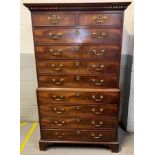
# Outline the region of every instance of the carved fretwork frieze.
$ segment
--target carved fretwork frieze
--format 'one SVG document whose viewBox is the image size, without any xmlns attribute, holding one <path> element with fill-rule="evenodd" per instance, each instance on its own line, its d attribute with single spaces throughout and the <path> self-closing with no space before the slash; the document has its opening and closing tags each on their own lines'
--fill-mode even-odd
<svg viewBox="0 0 155 155">
<path fill-rule="evenodd" d="M 24 5 L 30 9 L 28 10 L 35 11 L 64 11 L 62 10 L 75 11 L 73 10 L 78 11 L 85 11 L 94 10 L 98 11 L 105 10 L 125 10 L 130 3 L 131 2 L 119 2 L 117 3 L 71 3 L 73 4 L 69 3 L 56 3 L 58 4 L 52 3 L 48 3 L 50 4 L 44 3 L 46 4 L 42 3 L 43 4 L 37 3 L 25 3 Z"/>
</svg>

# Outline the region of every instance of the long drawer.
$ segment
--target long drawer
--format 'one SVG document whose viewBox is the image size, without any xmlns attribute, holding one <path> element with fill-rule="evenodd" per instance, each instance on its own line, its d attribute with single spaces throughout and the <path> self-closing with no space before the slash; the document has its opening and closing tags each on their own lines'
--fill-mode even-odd
<svg viewBox="0 0 155 155">
<path fill-rule="evenodd" d="M 48 88 L 50 89 L 39 88 L 37 92 L 37 97 L 40 104 L 44 104 L 46 103 L 53 104 L 57 103 L 62 105 L 63 103 L 67 105 L 70 104 L 76 105 L 77 104 L 96 104 L 103 105 L 104 103 L 109 104 L 118 104 L 119 102 L 119 92 L 118 90 L 114 91 L 102 90 L 95 89 L 97 90 L 83 89 L 78 89 L 74 88 L 64 89 L 66 88 L 60 89 L 56 88 L 52 89 Z"/>
<path fill-rule="evenodd" d="M 35 43 L 39 44 L 43 44 L 60 43 L 100 43 L 111 44 L 120 45 L 121 39 L 121 29 L 86 29 L 66 28 L 56 28 L 48 27 L 44 28 L 40 27 L 36 27 L 34 30 L 34 37 Z"/>
<path fill-rule="evenodd" d="M 44 129 L 46 130 L 41 130 L 41 139 L 47 140 L 66 141 L 70 140 L 75 141 L 81 141 L 98 142 L 102 142 L 107 141 L 105 142 L 112 141 L 116 141 L 117 139 L 117 131 L 115 130 L 78 130 L 64 129 L 66 130 L 58 129 L 47 129 L 49 130 Z"/>
<path fill-rule="evenodd" d="M 64 105 L 54 104 L 43 104 L 39 105 L 40 109 L 39 108 L 41 116 L 42 117 L 47 117 L 64 116 L 94 116 L 103 117 L 101 116 L 108 117 L 113 117 L 117 118 L 118 116 L 118 108 L 119 108 L 118 104 L 111 104 L 93 105 L 79 105 L 81 104 L 73 105 L 67 105 L 67 103 L 62 104 Z"/>
<path fill-rule="evenodd" d="M 38 59 L 83 59 L 81 58 L 90 59 L 96 59 L 113 60 L 119 60 L 120 54 L 120 47 L 118 46 L 96 46 L 92 45 L 90 46 L 86 46 L 78 44 L 77 46 L 70 46 L 66 45 L 64 46 L 60 45 L 56 46 L 37 46 L 35 47 L 36 55 Z"/>
<path fill-rule="evenodd" d="M 38 78 L 39 87 L 47 87 L 64 88 L 117 88 L 118 86 L 118 77 L 116 76 L 106 76 L 108 77 L 99 76 L 89 75 L 91 76 L 77 75 L 72 76 L 70 75 L 39 75 Z"/>
<path fill-rule="evenodd" d="M 58 75 L 59 74 L 88 74 L 105 75 L 118 75 L 119 71 L 119 61 L 114 61 L 92 60 L 91 61 L 89 60 L 81 61 L 83 60 L 38 60 L 37 66 L 38 68 L 38 73 L 54 74 Z"/>
<path fill-rule="evenodd" d="M 53 128 L 74 129 L 116 129 L 118 124 L 118 120 L 117 119 L 107 118 L 89 117 L 78 117 L 80 116 L 74 117 L 70 117 L 66 116 L 64 117 L 50 117 L 52 118 L 47 117 L 43 117 L 40 119 L 41 125 L 42 128 L 47 129 Z"/>
</svg>

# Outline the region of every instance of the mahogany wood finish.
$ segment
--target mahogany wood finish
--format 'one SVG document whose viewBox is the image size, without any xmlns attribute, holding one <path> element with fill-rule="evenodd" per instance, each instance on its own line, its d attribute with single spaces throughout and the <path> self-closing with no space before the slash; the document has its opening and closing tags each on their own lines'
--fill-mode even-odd
<svg viewBox="0 0 155 155">
<path fill-rule="evenodd" d="M 56 28 L 54 29 L 50 27 L 36 27 L 34 30 L 34 39 L 37 45 L 38 44 L 46 44 L 57 43 L 55 44 L 64 43 L 97 43 L 108 44 L 112 44 L 116 45 L 120 44 L 121 38 L 121 30 L 117 28 L 113 29 L 94 29 L 80 28 L 82 29 L 77 28 L 71 29 L 73 28 Z"/>
<path fill-rule="evenodd" d="M 88 105 L 67 105 L 67 102 L 61 105 L 57 104 L 46 104 L 46 106 L 42 105 L 40 105 L 40 113 L 42 117 L 46 117 L 65 116 L 91 116 L 102 117 L 100 116 L 109 117 L 117 117 L 118 115 L 118 104 L 111 104 L 113 105 L 106 104 L 98 105 L 100 104 Z"/>
<path fill-rule="evenodd" d="M 65 12 L 65 15 L 63 12 L 55 13 L 54 12 L 48 13 L 44 12 L 46 13 L 36 13 L 32 14 L 32 17 L 34 26 L 75 26 L 76 22 L 75 24 L 75 14 L 67 12 Z M 52 21 L 53 18 L 53 23 Z"/>
<path fill-rule="evenodd" d="M 118 124 L 118 123 L 117 119 L 111 118 L 107 118 L 101 117 L 103 118 L 95 117 L 86 117 L 82 118 L 78 116 L 74 117 L 67 116 L 63 117 L 64 118 L 57 116 L 59 117 L 52 118 L 54 117 L 48 118 L 50 117 L 42 117 L 41 120 L 42 128 L 47 129 L 54 128 L 69 129 L 73 128 L 80 129 L 84 129 L 82 128 L 88 129 L 92 128 L 93 129 L 116 129 Z"/>
<path fill-rule="evenodd" d="M 57 45 L 59 46 L 36 46 L 36 54 L 38 59 L 71 59 L 80 58 L 84 57 L 83 52 L 83 48 L 80 46 L 63 46 Z"/>
<path fill-rule="evenodd" d="M 51 60 L 38 60 L 38 73 L 41 74 L 52 74 L 56 75 L 67 74 L 83 74 L 108 75 L 118 75 L 119 71 L 119 61 L 112 61 L 94 60 L 84 60 L 86 61 L 78 60 Z"/>
<path fill-rule="evenodd" d="M 94 142 L 111 141 L 116 141 L 117 137 L 116 134 L 116 130 L 79 130 L 61 129 L 43 129 L 41 134 L 41 138 L 47 140 L 62 140 L 62 141 L 66 140 L 70 140 L 85 141 L 85 142 L 90 141 Z"/>
<path fill-rule="evenodd" d="M 83 105 L 90 104 L 105 104 L 103 103 L 110 104 L 118 104 L 119 102 L 119 92 L 118 90 L 114 90 L 113 93 L 111 90 L 103 91 L 101 88 L 100 91 L 96 91 L 100 89 L 91 89 L 91 92 L 89 89 L 85 89 L 85 91 L 83 91 L 80 89 L 74 89 L 74 92 L 70 87 L 68 91 L 64 88 L 57 89 L 57 88 L 51 90 L 50 88 L 45 90 L 45 88 L 39 88 L 37 92 L 38 102 L 39 100 L 40 105 L 49 103 L 51 104 L 56 103 L 60 104 L 62 103 L 66 103 L 67 101 L 67 105 L 70 104 L 85 104 Z"/>
<path fill-rule="evenodd" d="M 79 14 L 78 19 L 79 17 L 79 25 L 84 26 L 88 26 L 86 25 L 93 26 L 99 26 L 101 25 L 106 26 L 104 25 L 109 26 L 116 26 L 121 27 L 121 23 L 122 17 L 121 13 L 116 13 L 110 12 L 106 13 L 104 12 L 101 12 L 97 13 L 83 13 Z M 102 18 L 103 17 L 105 18 Z"/>
<path fill-rule="evenodd" d="M 112 3 L 57 3 L 35 4 L 29 3 L 23 4 L 31 10 L 34 42 L 35 48 L 36 65 L 38 81 L 37 97 L 38 105 L 40 128 L 41 138 L 39 142 L 40 150 L 45 150 L 50 145 L 57 143 L 86 144 L 98 144 L 107 146 L 114 152 L 119 152 L 119 147 L 117 133 L 118 127 L 119 105 L 120 96 L 119 83 L 120 62 L 123 24 L 123 12 L 131 2 L 114 2 Z"/>
<path fill-rule="evenodd" d="M 91 45 L 93 46 L 85 46 L 84 49 L 84 58 L 91 59 L 93 58 L 96 59 L 113 60 L 119 60 L 120 53 L 121 51 L 120 52 L 120 47 L 118 46 L 95 46 Z"/>
<path fill-rule="evenodd" d="M 117 87 L 118 76 L 106 76 L 108 77 L 89 75 L 89 76 L 77 74 L 78 75 L 72 75 L 74 76 L 68 75 L 40 75 L 38 76 L 38 80 L 40 87 L 49 87 L 62 88 L 66 87 L 71 88 L 77 87 L 75 88 L 112 88 Z"/>
<path fill-rule="evenodd" d="M 65 45 L 65 46 L 60 45 L 58 46 L 36 46 L 36 55 L 38 59 L 95 59 L 112 60 L 119 60 L 120 52 L 120 47 L 118 46 L 83 46 L 85 45 L 69 46 Z"/>
</svg>

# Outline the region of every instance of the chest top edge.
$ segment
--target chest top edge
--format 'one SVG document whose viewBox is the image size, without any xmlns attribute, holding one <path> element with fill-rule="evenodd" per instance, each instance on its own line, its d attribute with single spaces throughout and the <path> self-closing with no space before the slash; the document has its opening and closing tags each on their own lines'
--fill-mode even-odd
<svg viewBox="0 0 155 155">
<path fill-rule="evenodd" d="M 108 10 L 113 11 L 123 11 L 132 3 L 130 2 L 108 2 L 106 3 L 24 3 L 24 7 L 25 5 L 29 10 L 33 12 L 34 11 L 104 11 Z"/>
</svg>

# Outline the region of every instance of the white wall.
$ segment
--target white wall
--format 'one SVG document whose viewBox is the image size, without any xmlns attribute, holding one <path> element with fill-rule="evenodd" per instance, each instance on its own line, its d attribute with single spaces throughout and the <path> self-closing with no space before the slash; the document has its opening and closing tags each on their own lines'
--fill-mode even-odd
<svg viewBox="0 0 155 155">
<path fill-rule="evenodd" d="M 25 7 L 24 7 L 22 3 L 25 2 L 35 3 L 38 2 L 45 2 L 43 3 L 50 2 L 73 2 L 103 2 L 103 0 L 60 0 L 62 1 L 54 0 L 44 0 L 46 1 L 40 0 L 25 0 L 21 1 L 21 8 L 20 6 L 21 14 L 21 18 L 20 16 L 21 22 L 20 24 L 21 28 L 21 54 L 20 52 L 21 60 L 21 79 L 20 77 L 21 83 L 21 120 L 25 120 L 29 121 L 38 120 L 37 105 L 36 98 L 37 78 L 36 80 L 35 62 L 34 54 L 33 41 L 32 33 L 31 16 L 29 10 Z M 123 48 L 122 49 L 121 70 L 121 77 L 120 84 L 123 91 L 126 91 L 124 90 L 123 89 L 124 77 L 126 69 L 126 63 L 127 63 L 126 59 L 126 55 L 130 54 L 131 56 L 132 54 L 132 49 L 131 51 L 133 44 L 130 42 L 133 42 L 133 31 L 133 5 L 132 3 L 126 11 L 125 10 L 124 25 Z M 133 114 L 132 108 L 130 108 L 130 112 L 132 116 L 132 112 Z M 131 99 L 130 102 L 132 102 Z M 105 0 L 108 1 L 110 0 Z M 123 1 L 125 0 L 120 0 Z"/>
<path fill-rule="evenodd" d="M 31 22 L 31 16 L 29 10 L 25 7 L 23 5 L 21 0 L 20 12 L 21 10 L 20 17 L 20 31 L 21 49 L 20 47 L 21 69 L 20 77 L 21 85 L 20 83 L 21 91 L 20 97 L 21 101 L 21 111 L 20 109 L 21 115 L 21 120 L 28 120 L 26 121 L 38 120 L 37 108 L 36 95 L 35 91 L 37 87 L 37 83 L 35 67 L 35 61 L 33 43 L 32 29 Z"/>
</svg>

